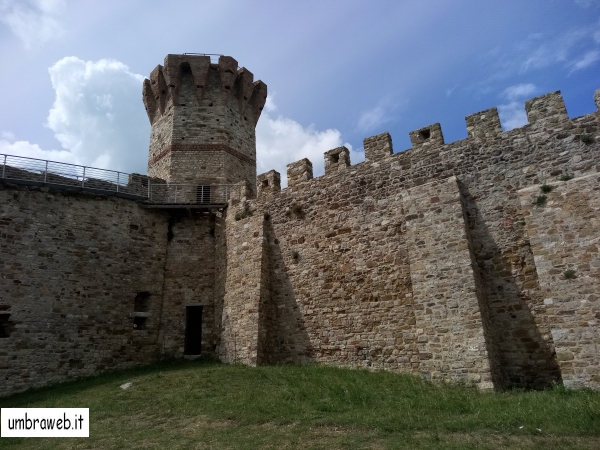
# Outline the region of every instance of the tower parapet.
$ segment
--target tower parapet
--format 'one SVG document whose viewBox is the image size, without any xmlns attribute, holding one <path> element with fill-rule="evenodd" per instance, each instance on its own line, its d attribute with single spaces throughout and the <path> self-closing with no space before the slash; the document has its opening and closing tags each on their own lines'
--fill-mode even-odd
<svg viewBox="0 0 600 450">
<path fill-rule="evenodd" d="M 238 69 L 238 62 L 230 56 L 220 56 L 217 64 L 212 64 L 209 55 L 167 55 L 163 65 L 158 65 L 144 82 L 143 99 L 152 128 L 151 133 L 148 166 L 148 175 L 161 178 L 172 184 L 232 184 L 244 181 L 250 182 L 252 195 L 256 195 L 256 148 L 255 127 L 266 101 L 267 87 L 262 81 L 254 81 L 252 73 L 244 68 Z"/>
</svg>

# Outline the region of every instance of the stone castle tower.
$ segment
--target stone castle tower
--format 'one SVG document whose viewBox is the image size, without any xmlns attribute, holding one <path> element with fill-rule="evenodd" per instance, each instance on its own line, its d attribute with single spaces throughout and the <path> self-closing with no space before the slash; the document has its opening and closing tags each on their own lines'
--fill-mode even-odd
<svg viewBox="0 0 600 450">
<path fill-rule="evenodd" d="M 255 127 L 266 100 L 267 87 L 261 80 L 254 82 L 252 73 L 244 68 L 238 69 L 238 62 L 230 56 L 220 56 L 217 64 L 211 63 L 211 56 L 186 54 L 182 55 L 168 54 L 164 61 L 164 66 L 158 65 L 144 82 L 143 91 L 143 101 L 152 126 L 151 133 L 148 166 L 148 176 L 161 178 L 171 184 L 194 184 L 198 185 L 246 183 L 252 195 L 256 195 L 256 150 Z"/>
</svg>

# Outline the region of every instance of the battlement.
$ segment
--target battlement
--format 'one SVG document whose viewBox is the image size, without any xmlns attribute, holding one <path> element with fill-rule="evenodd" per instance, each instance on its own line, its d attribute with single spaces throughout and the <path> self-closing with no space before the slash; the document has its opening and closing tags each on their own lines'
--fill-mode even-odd
<svg viewBox="0 0 600 450">
<path fill-rule="evenodd" d="M 440 153 L 454 148 L 504 139 L 514 135 L 525 134 L 531 131 L 538 133 L 539 129 L 550 125 L 557 126 L 565 122 L 571 123 L 560 90 L 527 100 L 523 102 L 529 123 L 519 128 L 503 132 L 497 107 L 495 107 L 466 116 L 467 139 L 445 144 L 441 125 L 437 123 L 409 132 L 412 148 L 394 154 L 392 140 L 388 132 L 373 136 L 364 139 L 365 164 L 370 165 L 375 164 L 381 168 L 381 163 L 395 161 L 405 170 L 415 167 L 427 167 L 435 162 L 431 159 Z M 338 147 L 324 153 L 325 175 L 345 170 L 350 166 L 350 153 L 346 147 Z M 305 158 L 287 165 L 289 187 L 313 179 L 312 162 Z M 565 130 L 574 130 L 576 141 L 581 134 L 587 135 L 588 143 L 600 140 L 597 127 L 585 125 L 596 113 L 576 119 L 581 125 L 581 129 L 566 124 Z M 600 88 L 594 92 L 594 100 L 598 109 L 600 109 Z M 470 161 L 471 165 L 477 161 Z"/>
<path fill-rule="evenodd" d="M 150 73 L 150 79 L 144 80 L 143 91 L 143 100 L 151 125 L 155 122 L 157 116 L 162 115 L 175 105 L 186 106 L 180 104 L 180 95 L 184 74 L 191 74 L 197 103 L 201 104 L 211 88 L 219 93 L 211 97 L 212 103 L 208 106 L 214 106 L 215 102 L 236 109 L 255 127 L 266 101 L 267 91 L 266 84 L 259 80 L 255 82 L 252 73 L 244 67 L 238 69 L 238 62 L 230 56 L 220 56 L 218 64 L 212 64 L 209 56 L 185 55 L 168 54 L 164 61 L 164 65 L 159 65 Z M 211 74 L 218 77 L 218 83 L 209 83 L 209 78 Z"/>
<path fill-rule="evenodd" d="M 277 192 L 281 190 L 280 177 L 280 173 L 275 170 L 270 171 L 262 174 L 257 177 L 257 181 L 258 197 L 263 196 L 268 194 Z"/>
<path fill-rule="evenodd" d="M 468 138 L 474 138 L 485 139 L 492 138 L 501 134 L 502 130 L 501 124 L 497 108 L 495 107 L 467 116 L 466 119 Z"/>
<path fill-rule="evenodd" d="M 348 149 L 344 146 L 342 146 L 325 152 L 325 173 L 327 174 L 332 172 L 346 170 L 346 168 L 350 166 L 350 154 Z"/>
</svg>

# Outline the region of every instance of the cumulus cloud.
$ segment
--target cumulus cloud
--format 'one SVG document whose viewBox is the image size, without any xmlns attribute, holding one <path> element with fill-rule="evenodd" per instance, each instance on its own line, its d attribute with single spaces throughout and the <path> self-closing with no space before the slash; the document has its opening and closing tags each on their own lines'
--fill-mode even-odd
<svg viewBox="0 0 600 450">
<path fill-rule="evenodd" d="M 84 61 L 75 57 L 65 57 L 52 66 L 49 71 L 56 98 L 48 116 L 47 125 L 54 133 L 63 148 L 72 153 L 74 162 L 80 164 L 131 172 L 145 172 L 146 166 L 148 140 L 150 125 L 140 99 L 143 76 L 132 73 L 126 65 L 114 60 Z"/>
<path fill-rule="evenodd" d="M 526 125 L 528 121 L 523 102 L 526 99 L 530 98 L 537 90 L 536 86 L 530 83 L 525 83 L 511 86 L 505 89 L 499 96 L 505 100 L 505 103 L 498 106 L 499 114 L 504 131 L 506 131 Z"/>
<path fill-rule="evenodd" d="M 64 35 L 64 31 L 60 23 L 59 19 L 65 9 L 66 4 L 65 0 L 0 0 L 0 20 L 8 26 L 11 30 L 23 43 L 25 47 L 29 49 Z"/>
<path fill-rule="evenodd" d="M 131 72 L 127 66 L 120 62 L 112 60 L 84 61 L 75 57 L 65 57 L 48 69 L 55 94 L 55 100 L 48 116 L 46 126 L 51 129 L 61 145 L 62 149 L 43 149 L 38 145 L 25 140 L 18 140 L 12 133 L 5 131 L 0 135 L 0 153 L 78 164 L 128 172 L 146 173 L 150 126 L 141 101 L 142 76 Z"/>
<path fill-rule="evenodd" d="M 331 149 L 344 145 L 352 152 L 351 161 L 355 163 L 364 158 L 360 152 L 352 151 L 351 145 L 347 143 L 343 144 L 341 133 L 335 129 L 329 129 L 322 131 L 317 130 L 313 125 L 306 127 L 293 120 L 276 114 L 276 104 L 268 96 L 266 105 L 256 128 L 257 148 L 257 173 L 263 173 L 273 169 L 277 170 L 281 174 L 282 186 L 287 186 L 287 164 L 307 157 L 312 162 L 314 177 L 324 174 L 324 160 L 323 153 Z"/>
<path fill-rule="evenodd" d="M 15 136 L 9 132 L 2 132 L 0 139 L 0 153 L 25 157 L 30 158 L 45 159 L 55 161 L 70 163 L 74 163 L 73 156 L 69 151 L 63 150 L 44 150 L 38 146 L 40 145 L 30 143 L 29 141 L 17 140 Z M 3 163 L 3 159 L 0 160 L 0 164 Z"/>
</svg>

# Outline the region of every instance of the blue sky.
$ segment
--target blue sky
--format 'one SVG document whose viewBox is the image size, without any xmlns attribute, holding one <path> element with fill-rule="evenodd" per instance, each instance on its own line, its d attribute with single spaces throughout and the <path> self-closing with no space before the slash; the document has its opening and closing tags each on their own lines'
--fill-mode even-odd
<svg viewBox="0 0 600 450">
<path fill-rule="evenodd" d="M 275 168 L 285 175 L 285 165 L 306 156 L 313 162 L 316 176 L 323 173 L 323 152 L 342 144 L 350 147 L 352 164 L 363 161 L 362 139 L 388 130 L 392 135 L 395 153 L 410 148 L 408 132 L 440 121 L 446 143 L 466 137 L 465 116 L 497 105 L 505 131 L 526 124 L 523 100 L 561 89 L 571 118 L 595 111 L 593 92 L 600 87 L 600 0 L 418 0 L 257 1 L 219 0 L 120 1 L 106 0 L 0 0 L 0 99 L 0 152 L 144 173 L 146 169 L 150 126 L 141 100 L 142 80 L 169 53 L 199 52 L 231 55 L 268 85 L 269 100 L 257 127 L 258 173 Z"/>
</svg>

